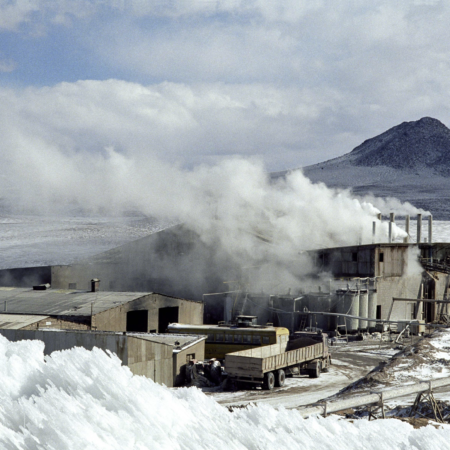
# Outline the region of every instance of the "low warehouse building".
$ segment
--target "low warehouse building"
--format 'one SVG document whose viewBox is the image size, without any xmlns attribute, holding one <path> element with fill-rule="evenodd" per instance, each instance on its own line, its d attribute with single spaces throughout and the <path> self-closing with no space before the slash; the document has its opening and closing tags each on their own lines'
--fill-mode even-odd
<svg viewBox="0 0 450 450">
<path fill-rule="evenodd" d="M 90 351 L 95 347 L 115 353 L 124 365 L 128 366 L 134 375 L 142 375 L 152 379 L 156 382 L 171 387 L 182 384 L 184 377 L 185 364 L 191 359 L 204 359 L 205 336 L 183 335 L 158 335 L 139 333 L 134 334 L 106 332 L 48 330 L 32 330 L 0 329 L 0 333 L 10 341 L 29 340 L 40 340 L 44 342 L 44 353 L 49 356 L 53 351 L 65 350 L 75 347 L 82 347 Z"/>
<path fill-rule="evenodd" d="M 26 315 L 41 316 L 41 319 L 28 324 L 28 328 L 36 329 L 49 328 L 55 329 L 100 330 L 106 331 L 160 333 L 165 332 L 169 323 L 182 321 L 186 323 L 197 324 L 203 324 L 203 303 L 154 293 L 120 292 L 57 290 L 52 289 L 40 290 L 21 288 L 0 288 L 0 305 L 3 305 L 3 315 Z"/>
</svg>

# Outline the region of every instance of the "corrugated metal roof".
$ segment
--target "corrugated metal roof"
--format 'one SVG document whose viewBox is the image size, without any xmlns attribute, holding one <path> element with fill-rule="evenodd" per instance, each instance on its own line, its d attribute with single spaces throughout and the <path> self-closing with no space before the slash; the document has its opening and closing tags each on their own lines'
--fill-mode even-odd
<svg viewBox="0 0 450 450">
<path fill-rule="evenodd" d="M 20 329 L 40 321 L 49 318 L 49 316 L 37 315 L 24 315 L 4 314 L 0 314 L 0 329 Z"/>
<path fill-rule="evenodd" d="M 16 314 L 29 314 L 79 316 L 91 316 L 91 308 L 94 315 L 107 310 L 124 304 L 151 294 L 152 293 L 124 292 L 99 292 L 64 290 L 53 290 L 53 289 L 38 291 L 26 288 L 0 288 L 0 309 L 3 307 L 4 312 Z"/>
</svg>

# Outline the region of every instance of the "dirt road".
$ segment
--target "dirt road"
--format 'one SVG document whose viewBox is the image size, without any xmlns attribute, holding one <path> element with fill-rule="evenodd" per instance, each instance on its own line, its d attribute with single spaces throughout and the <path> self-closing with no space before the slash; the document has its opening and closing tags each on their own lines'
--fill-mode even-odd
<svg viewBox="0 0 450 450">
<path fill-rule="evenodd" d="M 285 386 L 281 388 L 276 388 L 272 391 L 266 391 L 259 388 L 250 390 L 230 392 L 205 392 L 215 398 L 217 402 L 225 406 L 238 406 L 253 403 L 265 403 L 275 406 L 282 406 L 289 408 L 310 404 L 332 396 L 350 384 L 364 376 L 382 361 L 387 360 L 398 351 L 393 343 L 383 343 L 380 348 L 379 341 L 360 341 L 334 347 L 330 347 L 332 358 L 332 365 L 328 373 L 322 373 L 319 379 L 310 378 L 306 375 L 287 378 Z"/>
</svg>

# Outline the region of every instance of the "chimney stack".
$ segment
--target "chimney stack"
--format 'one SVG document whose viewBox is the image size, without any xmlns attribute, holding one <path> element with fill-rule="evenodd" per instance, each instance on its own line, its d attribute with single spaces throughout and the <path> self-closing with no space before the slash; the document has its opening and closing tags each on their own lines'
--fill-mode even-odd
<svg viewBox="0 0 450 450">
<path fill-rule="evenodd" d="M 100 279 L 95 278 L 91 280 L 91 292 L 97 292 L 99 291 L 99 287 Z"/>
<path fill-rule="evenodd" d="M 392 211 L 390 214 L 389 229 L 389 243 L 392 243 L 392 235 L 393 225 L 395 221 L 395 215 Z"/>
<path fill-rule="evenodd" d="M 432 215 L 429 215 L 428 220 L 428 243 L 431 244 L 432 242 L 432 234 L 433 220 Z"/>
<path fill-rule="evenodd" d="M 410 217 L 411 216 L 407 215 L 405 217 L 405 231 L 407 234 L 407 235 L 404 239 L 404 243 L 409 243 L 409 239 L 410 225 Z"/>
<path fill-rule="evenodd" d="M 418 214 L 417 217 L 417 243 L 420 243 L 421 241 L 422 235 L 421 237 L 422 227 L 422 214 Z"/>
</svg>

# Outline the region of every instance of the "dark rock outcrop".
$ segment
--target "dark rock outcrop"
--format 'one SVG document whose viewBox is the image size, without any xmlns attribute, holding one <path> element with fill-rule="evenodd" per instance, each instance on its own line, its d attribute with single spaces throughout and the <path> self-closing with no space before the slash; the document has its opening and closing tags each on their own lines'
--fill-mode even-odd
<svg viewBox="0 0 450 450">
<path fill-rule="evenodd" d="M 378 136 L 367 140 L 357 147 L 348 155 L 354 165 L 367 167 L 384 166 L 400 169 L 407 169 L 412 170 L 417 169 L 430 168 L 442 176 L 450 176 L 450 130 L 438 120 L 429 117 L 425 117 L 417 121 L 405 122 L 392 128 Z"/>
</svg>

